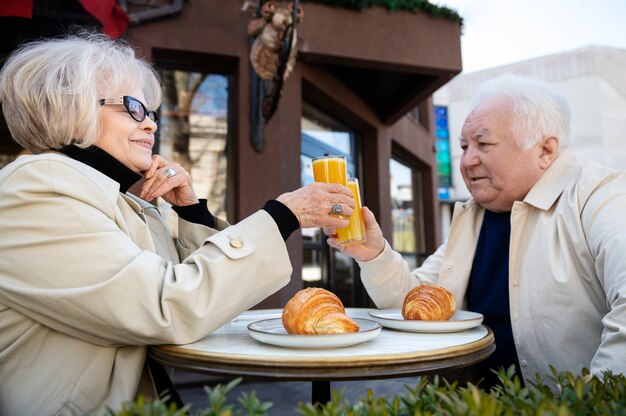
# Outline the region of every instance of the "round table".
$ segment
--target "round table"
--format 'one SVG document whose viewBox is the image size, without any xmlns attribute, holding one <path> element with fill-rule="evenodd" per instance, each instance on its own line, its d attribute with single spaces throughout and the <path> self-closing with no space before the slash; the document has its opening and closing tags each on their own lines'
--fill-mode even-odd
<svg viewBox="0 0 626 416">
<path fill-rule="evenodd" d="M 238 376 L 282 380 L 305 380 L 313 382 L 313 402 L 324 402 L 330 400 L 330 381 L 404 377 L 412 375 L 422 375 L 467 366 L 483 360 L 492 354 L 495 349 L 494 337 L 491 330 L 483 325 L 460 332 L 440 333 L 425 333 L 403 332 L 383 328 L 380 334 L 372 340 L 352 346 L 337 348 L 307 349 L 278 347 L 256 341 L 248 333 L 247 326 L 252 322 L 267 319 L 280 318 L 282 309 L 265 309 L 245 312 L 203 339 L 191 344 L 154 346 L 149 348 L 149 357 L 164 365 L 185 370 L 215 375 Z M 353 317 L 371 319 L 368 313 L 371 309 L 347 308 L 347 314 Z"/>
</svg>

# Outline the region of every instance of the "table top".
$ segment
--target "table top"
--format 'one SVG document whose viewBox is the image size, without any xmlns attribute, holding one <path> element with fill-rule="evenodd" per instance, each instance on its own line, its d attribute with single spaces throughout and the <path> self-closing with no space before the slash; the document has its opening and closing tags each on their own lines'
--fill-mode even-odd
<svg viewBox="0 0 626 416">
<path fill-rule="evenodd" d="M 420 375 L 469 365 L 487 358 L 495 349 L 494 337 L 491 330 L 483 325 L 460 332 L 442 333 L 419 333 L 398 331 L 384 328 L 376 338 L 360 344 L 339 348 L 307 349 L 278 347 L 256 341 L 248 333 L 247 324 L 264 319 L 280 318 L 282 309 L 266 309 L 245 312 L 204 338 L 194 343 L 183 345 L 166 345 L 149 347 L 149 355 L 158 362 L 171 367 L 215 375 L 242 376 L 277 379 L 300 380 L 350 380 Z M 369 309 L 347 308 L 347 314 L 352 317 L 370 319 Z"/>
</svg>

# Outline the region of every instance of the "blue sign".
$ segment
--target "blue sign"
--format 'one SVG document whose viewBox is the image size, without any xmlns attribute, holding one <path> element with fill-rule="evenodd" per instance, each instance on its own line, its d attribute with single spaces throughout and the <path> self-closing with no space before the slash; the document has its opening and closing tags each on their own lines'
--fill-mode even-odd
<svg viewBox="0 0 626 416">
<path fill-rule="evenodd" d="M 439 187 L 438 190 L 438 196 L 440 200 L 448 200 L 450 199 L 450 195 L 449 188 L 447 187 Z"/>
<path fill-rule="evenodd" d="M 435 142 L 438 177 L 439 193 L 439 199 L 449 199 L 449 195 L 448 188 L 452 186 L 451 173 L 451 162 L 449 138 L 448 119 L 448 114 L 447 107 L 443 106 L 434 106 L 434 112 L 435 136 L 436 140 Z"/>
</svg>

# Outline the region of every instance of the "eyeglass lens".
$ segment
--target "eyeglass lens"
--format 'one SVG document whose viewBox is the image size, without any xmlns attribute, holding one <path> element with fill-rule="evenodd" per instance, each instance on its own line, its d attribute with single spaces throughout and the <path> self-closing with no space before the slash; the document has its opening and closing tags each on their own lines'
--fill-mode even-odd
<svg viewBox="0 0 626 416">
<path fill-rule="evenodd" d="M 140 122 L 144 121 L 147 116 L 156 123 L 158 119 L 156 112 L 152 111 L 148 111 L 142 102 L 133 97 L 125 96 L 124 99 L 124 106 L 132 118 L 136 121 Z"/>
<path fill-rule="evenodd" d="M 148 111 L 142 103 L 136 99 L 132 97 L 128 97 L 124 101 L 124 105 L 133 119 L 141 123 L 147 115 L 153 122 L 157 123 L 158 119 L 156 112 L 152 111 Z"/>
</svg>

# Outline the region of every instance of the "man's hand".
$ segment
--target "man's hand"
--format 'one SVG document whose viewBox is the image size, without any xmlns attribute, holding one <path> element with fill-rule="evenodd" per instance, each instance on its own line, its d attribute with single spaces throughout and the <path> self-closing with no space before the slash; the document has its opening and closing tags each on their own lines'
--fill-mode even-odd
<svg viewBox="0 0 626 416">
<path fill-rule="evenodd" d="M 362 209 L 366 238 L 365 243 L 351 244 L 341 247 L 336 237 L 336 230 L 332 228 L 328 228 L 324 229 L 325 234 L 329 236 L 327 241 L 329 246 L 337 249 L 358 261 L 368 261 L 378 256 L 383 250 L 385 246 L 385 242 L 380 227 L 375 218 L 374 214 L 364 205 Z"/>
</svg>

